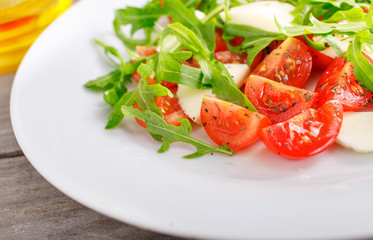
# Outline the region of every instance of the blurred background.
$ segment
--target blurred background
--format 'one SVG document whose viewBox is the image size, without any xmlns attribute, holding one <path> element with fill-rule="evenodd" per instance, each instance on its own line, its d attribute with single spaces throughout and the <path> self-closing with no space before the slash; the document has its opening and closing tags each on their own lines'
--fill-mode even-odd
<svg viewBox="0 0 373 240">
<path fill-rule="evenodd" d="M 44 29 L 72 4 L 72 0 L 0 0 L 0 74 L 15 72 L 23 57 L 31 45 Z"/>
</svg>

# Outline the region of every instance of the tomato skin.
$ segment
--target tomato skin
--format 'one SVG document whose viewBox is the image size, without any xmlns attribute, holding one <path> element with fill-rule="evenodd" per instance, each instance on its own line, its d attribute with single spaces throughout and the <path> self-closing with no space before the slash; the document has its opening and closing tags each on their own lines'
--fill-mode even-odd
<svg viewBox="0 0 373 240">
<path fill-rule="evenodd" d="M 323 73 L 320 78 L 316 86 L 315 91 L 319 93 L 319 98 L 316 105 L 320 106 L 323 105 L 326 101 L 334 99 L 340 100 L 342 104 L 345 111 L 352 111 L 360 109 L 366 106 L 371 102 L 373 95 L 362 86 L 357 80 L 354 74 L 354 68 L 352 62 L 347 62 L 347 58 L 341 58 L 337 57 L 333 62 Z"/>
<path fill-rule="evenodd" d="M 220 28 L 216 28 L 215 33 L 215 43 L 216 47 L 214 51 L 214 53 L 222 51 L 228 51 L 228 48 L 226 42 L 223 38 L 223 30 Z M 236 37 L 229 41 L 229 44 L 232 46 L 240 46 L 243 41 L 244 40 L 240 37 Z"/>
<path fill-rule="evenodd" d="M 137 54 L 139 54 L 141 56 L 150 56 L 156 53 L 157 53 L 156 47 L 154 46 L 136 46 L 136 50 L 135 50 Z"/>
<path fill-rule="evenodd" d="M 320 70 L 324 70 L 329 66 L 331 65 L 334 60 L 334 59 L 326 55 L 321 52 L 316 50 L 311 47 L 309 47 L 312 56 L 313 62 L 313 67 Z"/>
<path fill-rule="evenodd" d="M 270 125 L 270 120 L 265 116 L 241 107 L 237 105 L 206 95 L 204 96 L 201 108 L 201 122 L 206 132 L 212 140 L 220 146 L 224 143 L 235 151 L 248 146 L 254 142 L 259 138 L 259 133 L 262 128 Z"/>
<path fill-rule="evenodd" d="M 253 72 L 253 74 L 271 79 L 272 80 L 296 87 L 302 87 L 307 80 L 311 72 L 312 66 L 312 57 L 310 52 L 308 46 L 301 41 L 295 38 L 289 37 L 278 47 L 271 52 L 264 59 L 255 69 Z"/>
<path fill-rule="evenodd" d="M 247 80 L 244 92 L 248 98 L 258 111 L 258 112 L 267 116 L 272 122 L 276 123 L 285 121 L 306 110 L 315 105 L 318 95 L 317 93 L 296 87 L 286 85 L 255 75 L 250 75 Z"/>
<path fill-rule="evenodd" d="M 215 33 L 215 43 L 216 47 L 214 52 L 227 51 L 228 49 L 225 40 L 223 38 L 223 30 L 219 28 L 216 28 Z"/>
<path fill-rule="evenodd" d="M 262 129 L 260 136 L 264 144 L 273 152 L 287 158 L 295 160 L 306 158 L 320 153 L 330 147 L 334 142 L 340 130 L 343 118 L 343 107 L 339 100 L 332 100 L 327 102 L 320 108 L 318 110 L 310 109 L 292 118 L 285 122 L 275 124 Z"/>
<path fill-rule="evenodd" d="M 178 126 L 181 124 L 178 120 L 182 118 L 188 118 L 182 109 L 179 103 L 177 98 L 175 96 L 171 98 L 172 97 L 166 96 L 162 96 L 155 98 L 155 102 L 158 107 L 161 111 L 164 119 L 165 119 L 167 123 L 172 124 L 176 126 Z M 135 118 L 138 124 L 144 128 L 146 128 L 146 127 L 145 123 L 141 120 L 137 118 Z M 136 104 L 138 103 L 134 103 L 133 107 L 138 109 L 141 110 L 141 108 Z"/>
<path fill-rule="evenodd" d="M 228 51 L 222 51 L 213 53 L 216 60 L 223 63 L 223 64 L 232 63 L 242 63 L 240 64 L 246 63 L 247 58 L 247 54 L 246 53 L 240 54 Z"/>
</svg>

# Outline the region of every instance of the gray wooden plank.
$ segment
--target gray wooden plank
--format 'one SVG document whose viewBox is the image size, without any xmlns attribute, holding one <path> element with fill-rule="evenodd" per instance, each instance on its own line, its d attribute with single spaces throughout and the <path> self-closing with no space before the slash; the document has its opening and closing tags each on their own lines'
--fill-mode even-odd
<svg viewBox="0 0 373 240">
<path fill-rule="evenodd" d="M 9 101 L 11 86 L 14 78 L 14 74 L 8 74 L 4 75 L 0 75 L 0 156 L 8 156 L 8 157 L 22 154 L 21 150 L 16 140 L 11 126 L 9 108 Z"/>
<path fill-rule="evenodd" d="M 97 213 L 87 208 L 72 200 L 56 189 L 46 181 L 39 175 L 23 155 L 18 157 L 8 158 L 0 160 L 0 226 L 0 239 L 36 239 L 40 240 L 45 239 L 139 239 L 175 240 L 180 238 L 176 238 L 140 229 L 114 220 Z"/>
</svg>

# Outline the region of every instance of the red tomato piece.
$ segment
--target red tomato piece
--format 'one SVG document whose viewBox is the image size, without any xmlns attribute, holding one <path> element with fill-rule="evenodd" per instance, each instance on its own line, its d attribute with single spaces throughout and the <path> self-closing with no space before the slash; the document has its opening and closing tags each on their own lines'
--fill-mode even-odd
<svg viewBox="0 0 373 240">
<path fill-rule="evenodd" d="M 317 84 L 315 91 L 319 93 L 319 98 L 316 105 L 320 106 L 323 105 L 326 101 L 334 99 L 340 100 L 342 104 L 345 111 L 352 111 L 360 109 L 368 105 L 372 100 L 373 95 L 363 87 L 360 83 L 356 78 L 354 74 L 354 67 L 351 62 L 347 62 L 347 58 L 341 58 L 337 57 L 333 62 L 323 73 L 320 78 Z"/>
<path fill-rule="evenodd" d="M 216 47 L 214 52 L 227 51 L 228 49 L 225 41 L 222 36 L 223 36 L 223 30 L 219 28 L 218 27 L 215 31 L 215 41 Z"/>
<path fill-rule="evenodd" d="M 175 97 L 172 98 L 168 96 L 161 96 L 156 98 L 155 97 L 155 102 L 161 111 L 166 122 L 173 125 L 178 126 L 180 125 L 180 121 L 179 123 L 178 120 L 184 118 L 188 118 L 182 109 L 179 103 L 177 98 Z M 145 128 L 147 128 L 146 127 L 145 123 L 141 120 L 136 118 L 136 120 L 138 124 Z M 134 103 L 133 107 L 138 109 L 141 110 L 137 103 Z"/>
<path fill-rule="evenodd" d="M 280 46 L 284 41 L 282 40 L 275 40 L 271 42 L 266 48 L 266 53 L 268 54 Z"/>
<path fill-rule="evenodd" d="M 216 47 L 214 51 L 214 52 L 227 51 L 228 49 L 227 45 L 224 39 L 223 38 L 223 30 L 219 28 L 218 27 L 215 31 L 215 41 Z M 232 46 L 238 46 L 242 44 L 243 40 L 241 37 L 236 37 L 229 41 L 229 44 Z"/>
<path fill-rule="evenodd" d="M 235 151 L 244 148 L 251 144 L 259 138 L 259 133 L 262 128 L 270 125 L 270 121 L 266 116 L 249 110 L 237 105 L 209 96 L 205 95 L 201 108 L 201 121 L 206 132 L 212 140 L 220 146 L 224 143 Z"/>
<path fill-rule="evenodd" d="M 302 87 L 307 80 L 311 72 L 312 66 L 312 57 L 309 50 L 308 46 L 301 41 L 295 38 L 289 37 L 277 48 L 271 52 L 264 59 L 256 68 L 253 72 L 253 74 L 268 78 L 285 84 L 297 87 Z"/>
<path fill-rule="evenodd" d="M 334 142 L 340 130 L 343 117 L 343 111 L 342 104 L 337 100 L 332 100 L 327 102 L 320 108 L 318 110 L 310 109 L 292 118 L 285 122 L 275 124 L 262 129 L 260 136 L 265 145 L 273 152 L 287 158 L 296 160 L 312 156 L 322 152 L 331 146 Z"/>
<path fill-rule="evenodd" d="M 247 81 L 244 92 L 253 105 L 255 106 L 259 113 L 266 115 L 271 121 L 276 123 L 285 121 L 314 106 L 316 102 L 318 94 L 314 92 L 299 88 L 282 84 L 256 75 L 250 75 Z"/>
<path fill-rule="evenodd" d="M 139 75 L 137 71 L 136 71 L 132 73 L 132 78 L 138 83 L 139 83 L 141 78 L 140 73 Z M 149 77 L 147 77 L 147 81 L 149 85 L 157 84 L 156 83 L 156 81 L 153 77 L 153 79 Z"/>
<path fill-rule="evenodd" d="M 140 55 L 141 56 L 150 56 L 156 53 L 157 53 L 156 47 L 154 46 L 136 46 L 136 53 Z"/>
<path fill-rule="evenodd" d="M 313 66 L 317 69 L 324 70 L 332 63 L 334 59 L 326 55 L 321 52 L 316 50 L 311 47 L 309 47 L 312 56 L 313 62 Z"/>
<path fill-rule="evenodd" d="M 214 56 L 217 61 L 224 63 L 222 64 L 233 63 L 246 63 L 247 58 L 247 54 L 246 53 L 240 54 L 228 51 L 219 51 L 221 52 L 216 52 L 215 51 Z"/>
</svg>

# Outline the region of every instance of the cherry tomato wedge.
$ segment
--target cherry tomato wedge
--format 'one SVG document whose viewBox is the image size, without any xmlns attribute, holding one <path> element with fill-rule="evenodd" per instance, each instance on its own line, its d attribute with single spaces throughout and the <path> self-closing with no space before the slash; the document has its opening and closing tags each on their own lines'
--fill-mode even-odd
<svg viewBox="0 0 373 240">
<path fill-rule="evenodd" d="M 270 121 L 266 116 L 246 109 L 234 104 L 206 95 L 204 96 L 201 108 L 201 121 L 206 132 L 212 140 L 220 146 L 224 143 L 226 144 L 235 151 L 246 147 L 258 139 L 260 130 L 264 127 L 270 125 Z"/>
<path fill-rule="evenodd" d="M 275 124 L 262 129 L 260 136 L 265 145 L 273 152 L 290 159 L 301 159 L 315 155 L 325 150 L 333 144 L 340 130 L 343 117 L 343 111 L 342 104 L 337 100 L 332 100 L 326 102 L 319 110 L 310 109 L 292 118 L 285 122 Z"/>
<path fill-rule="evenodd" d="M 184 112 L 179 104 L 178 99 L 175 97 L 172 98 L 168 96 L 161 96 L 156 98 L 155 97 L 155 102 L 161 111 L 166 122 L 173 125 L 178 126 L 180 125 L 180 121 L 179 123 L 178 120 L 184 118 L 188 118 Z M 136 118 L 137 123 L 146 129 L 146 125 L 143 121 Z M 138 106 L 136 102 L 133 106 L 133 107 L 138 109 L 141 110 L 139 106 Z"/>
<path fill-rule="evenodd" d="M 342 104 L 345 111 L 352 111 L 360 109 L 368 105 L 372 100 L 373 95 L 368 91 L 359 83 L 354 74 L 354 67 L 351 62 L 347 62 L 347 58 L 336 58 L 330 66 L 324 71 L 319 80 L 316 87 L 315 91 L 319 93 L 319 98 L 316 105 L 320 106 L 323 105 L 326 101 L 334 99 L 340 100 Z"/>
<path fill-rule="evenodd" d="M 286 85 L 270 80 L 266 78 L 254 75 L 250 75 L 247 80 L 244 93 L 246 94 L 248 98 L 258 111 L 258 112 L 267 116 L 271 121 L 276 123 L 285 121 L 306 110 L 314 106 L 317 99 L 317 93 L 296 87 Z"/>
<path fill-rule="evenodd" d="M 320 70 L 324 70 L 333 62 L 334 58 L 332 58 L 326 55 L 321 52 L 316 50 L 311 47 L 309 47 L 312 56 L 313 62 L 313 67 Z"/>
<path fill-rule="evenodd" d="M 310 74 L 312 67 L 312 57 L 310 52 L 308 46 L 301 41 L 295 38 L 289 37 L 278 47 L 267 55 L 264 59 L 256 68 L 253 72 L 254 75 L 258 75 L 264 77 L 289 85 L 297 87 L 302 87 L 307 80 Z"/>
</svg>

